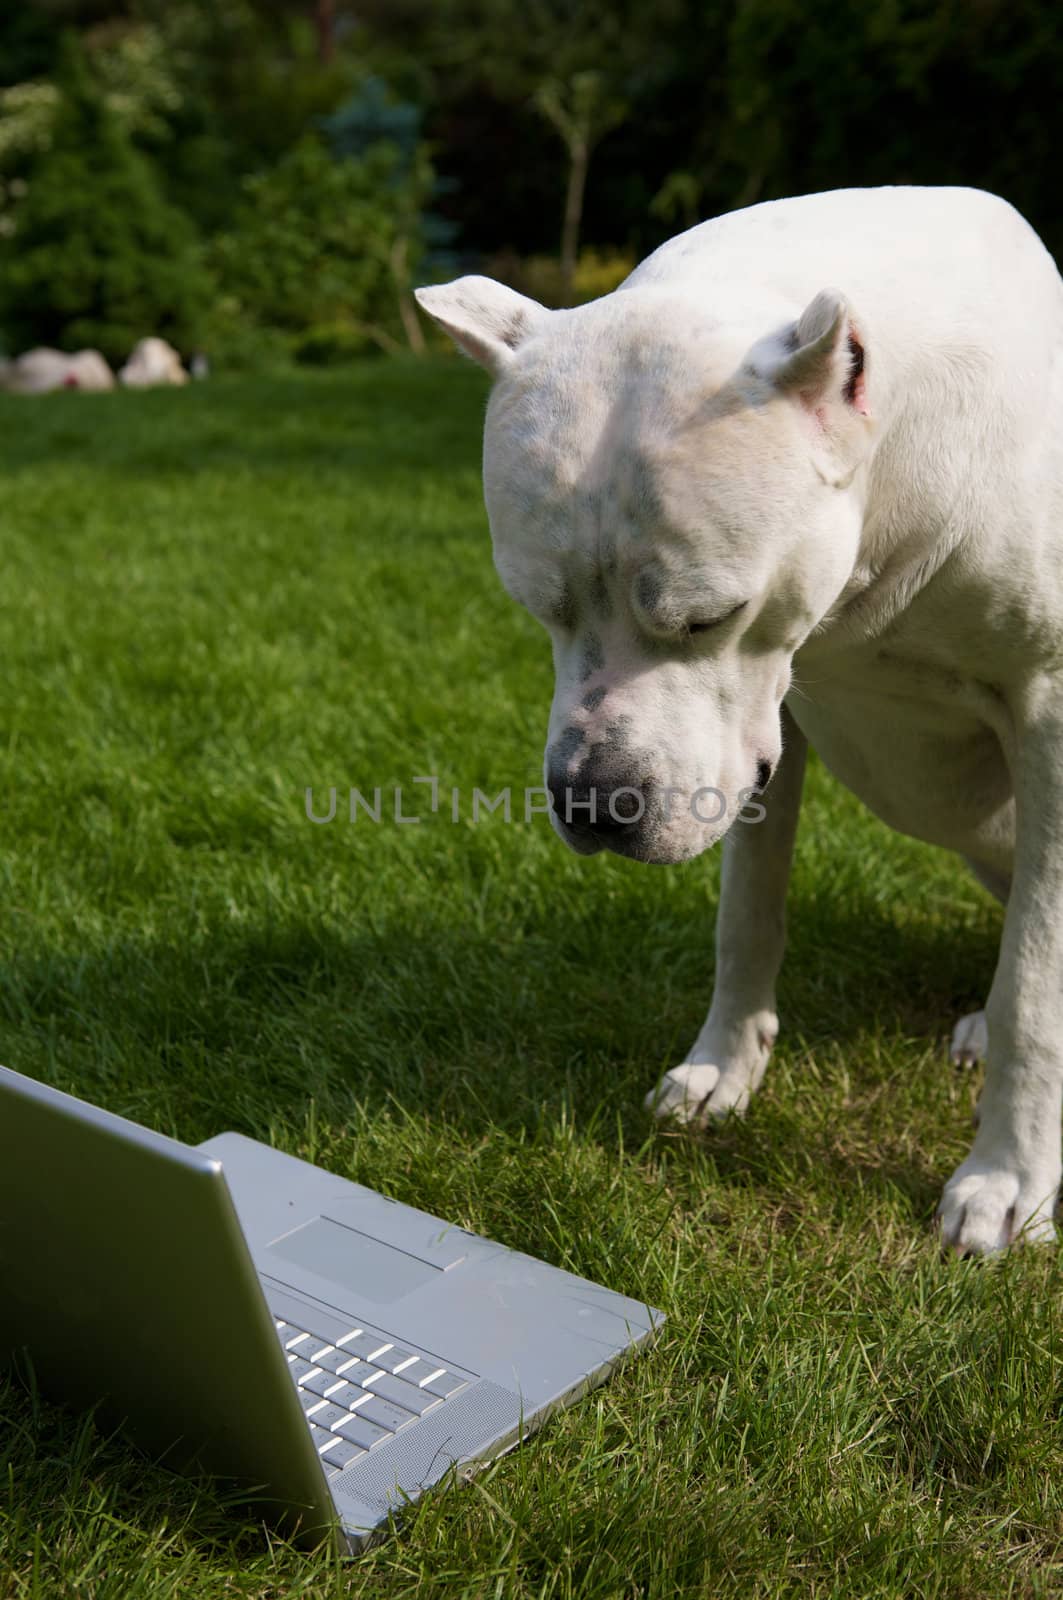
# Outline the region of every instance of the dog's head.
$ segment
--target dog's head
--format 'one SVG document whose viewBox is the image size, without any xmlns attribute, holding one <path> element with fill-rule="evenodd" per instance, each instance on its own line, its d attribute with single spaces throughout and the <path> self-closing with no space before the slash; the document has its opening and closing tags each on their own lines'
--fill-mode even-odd
<svg viewBox="0 0 1063 1600">
<path fill-rule="evenodd" d="M 740 316 L 706 312 L 696 299 L 655 287 L 622 289 L 576 311 L 551 311 L 487 278 L 469 277 L 417 292 L 419 302 L 494 378 L 485 427 L 484 485 L 498 571 L 509 593 L 543 623 L 552 638 L 556 677 L 544 765 L 558 832 L 578 852 L 606 847 L 645 861 L 672 862 L 692 857 L 717 840 L 770 775 L 780 754 L 780 706 L 789 687 L 792 656 L 838 597 L 855 565 L 861 512 L 851 485 L 868 448 L 870 424 L 863 345 L 844 298 L 824 290 L 797 319 L 770 301 Z"/>
</svg>

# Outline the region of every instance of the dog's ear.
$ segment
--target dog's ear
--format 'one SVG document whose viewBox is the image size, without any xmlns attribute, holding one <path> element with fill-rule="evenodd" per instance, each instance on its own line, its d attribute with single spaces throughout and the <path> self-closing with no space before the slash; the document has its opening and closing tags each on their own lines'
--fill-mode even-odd
<svg viewBox="0 0 1063 1600">
<path fill-rule="evenodd" d="M 789 332 L 790 352 L 773 374 L 777 387 L 799 398 L 810 411 L 839 401 L 857 415 L 867 418 L 871 417 L 866 378 L 866 354 L 862 339 L 854 323 L 850 306 L 844 296 L 834 289 L 825 289 L 815 296 Z"/>
<path fill-rule="evenodd" d="M 492 279 L 470 274 L 445 285 L 418 288 L 413 291 L 419 304 L 454 340 L 461 350 L 497 377 L 509 363 L 517 347 L 551 315 L 544 306 Z"/>
<path fill-rule="evenodd" d="M 872 419 L 868 388 L 867 355 L 864 342 L 846 298 L 835 289 L 826 289 L 817 294 L 799 318 L 784 334 L 786 353 L 771 374 L 775 387 L 798 402 L 814 429 L 816 459 L 826 480 L 841 485 L 848 482 L 867 449 Z"/>
</svg>

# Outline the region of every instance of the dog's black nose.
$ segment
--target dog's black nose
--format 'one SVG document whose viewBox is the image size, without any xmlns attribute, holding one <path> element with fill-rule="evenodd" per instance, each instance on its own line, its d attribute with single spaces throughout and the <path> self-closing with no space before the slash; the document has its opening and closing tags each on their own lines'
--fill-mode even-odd
<svg viewBox="0 0 1063 1600">
<path fill-rule="evenodd" d="M 757 770 L 757 788 L 763 791 L 768 785 L 773 773 L 773 767 L 772 763 L 765 759 L 761 759 L 758 763 Z"/>
<path fill-rule="evenodd" d="M 594 835 L 603 838 L 611 838 L 635 827 L 642 819 L 649 808 L 650 799 L 647 789 L 623 786 L 616 789 L 598 790 L 597 820 L 592 824 Z"/>
<path fill-rule="evenodd" d="M 550 768 L 547 779 L 547 786 L 554 810 L 560 818 L 565 818 L 568 812 L 574 812 L 582 819 L 587 819 L 590 814 L 589 810 L 590 796 L 585 786 L 580 786 L 573 782 L 564 772 Z"/>
<path fill-rule="evenodd" d="M 635 786 L 617 785 L 607 779 L 596 781 L 595 776 L 586 771 L 574 776 L 552 771 L 548 775 L 548 787 L 557 817 L 568 826 L 579 831 L 589 831 L 599 838 L 614 837 L 637 826 L 650 809 L 652 802 L 652 785 Z"/>
<path fill-rule="evenodd" d="M 614 796 L 611 786 L 601 786 L 578 779 L 551 776 L 547 785 L 558 817 L 572 827 L 593 829 L 597 833 L 604 833 L 627 826 L 638 819 L 642 809 L 635 794 L 623 791 Z"/>
</svg>

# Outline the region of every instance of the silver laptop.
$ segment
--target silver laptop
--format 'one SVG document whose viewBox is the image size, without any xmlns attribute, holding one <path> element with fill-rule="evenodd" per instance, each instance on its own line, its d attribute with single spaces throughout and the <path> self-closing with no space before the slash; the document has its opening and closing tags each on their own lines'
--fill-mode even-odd
<svg viewBox="0 0 1063 1600">
<path fill-rule="evenodd" d="M 84 1405 L 98 1402 L 140 1445 L 173 1467 L 203 1469 L 245 1485 L 259 1509 L 306 1543 L 334 1536 L 352 1554 L 428 1487 L 492 1460 L 605 1376 L 621 1356 L 650 1338 L 664 1320 L 660 1312 L 231 1132 L 191 1148 L 0 1066 L 0 1362 L 26 1351 L 43 1393 Z"/>
</svg>

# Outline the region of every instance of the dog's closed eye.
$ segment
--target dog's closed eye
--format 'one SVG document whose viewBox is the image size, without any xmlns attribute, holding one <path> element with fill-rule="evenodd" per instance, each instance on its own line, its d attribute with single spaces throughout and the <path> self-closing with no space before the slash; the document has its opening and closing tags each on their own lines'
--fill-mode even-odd
<svg viewBox="0 0 1063 1600">
<path fill-rule="evenodd" d="M 733 607 L 725 613 L 715 618 L 706 620 L 693 620 L 687 623 L 687 631 L 689 635 L 701 634 L 716 628 L 736 615 L 748 605 L 748 601 L 744 601 Z"/>
</svg>

